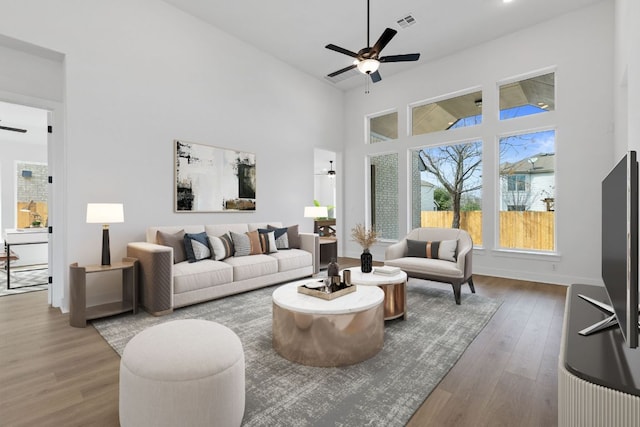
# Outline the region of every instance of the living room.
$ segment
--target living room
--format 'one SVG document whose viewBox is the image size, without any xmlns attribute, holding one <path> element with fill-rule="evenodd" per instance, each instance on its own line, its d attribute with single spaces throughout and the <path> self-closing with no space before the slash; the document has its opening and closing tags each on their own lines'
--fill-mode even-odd
<svg viewBox="0 0 640 427">
<path fill-rule="evenodd" d="M 552 127 L 557 130 L 556 251 L 552 254 L 503 251 L 496 244 L 496 178 L 486 171 L 483 196 L 483 246 L 474 250 L 474 274 L 562 285 L 574 283 L 600 284 L 600 255 L 590 230 L 598 234 L 600 223 L 598 188 L 603 177 L 627 149 L 638 149 L 639 122 L 638 55 L 630 46 L 639 36 L 632 17 L 640 17 L 637 4 L 630 0 L 590 2 L 585 7 L 385 78 L 365 95 L 362 87 L 341 91 L 317 76 L 311 76 L 226 33 L 163 2 L 148 0 L 141 2 L 2 2 L 0 46 L 4 57 L 12 59 L 0 81 L 0 99 L 53 111 L 54 145 L 49 161 L 54 181 L 51 217 L 53 254 L 53 281 L 48 303 L 66 313 L 69 306 L 68 265 L 99 263 L 101 236 L 98 225 L 85 223 L 86 205 L 93 202 L 123 202 L 125 222 L 111 226 L 112 259 L 123 258 L 128 242 L 143 241 L 146 228 L 155 225 L 248 222 L 273 221 L 299 225 L 304 232 L 312 229 L 312 220 L 303 217 L 303 208 L 313 200 L 313 148 L 336 152 L 339 256 L 358 257 L 361 248 L 348 237 L 350 229 L 367 218 L 364 158 L 374 153 L 398 152 L 399 238 L 409 230 L 407 160 L 409 149 L 436 143 L 435 135 L 406 136 L 406 132 L 392 143 L 364 144 L 364 117 L 397 109 L 399 124 L 406 123 L 408 104 L 480 87 L 486 121 L 478 127 L 456 130 L 450 142 L 481 138 L 485 145 L 483 161 L 485 171 L 496 169 L 497 154 L 493 142 L 505 132 Z M 253 152 L 257 160 L 257 209 L 251 213 L 186 214 L 174 212 L 174 139 Z M 497 85 L 502 81 L 551 68 L 556 72 L 557 110 L 508 124 L 498 122 Z M 118 288 L 91 297 L 95 303 L 119 299 Z M 385 243 L 372 248 L 375 261 L 383 260 Z"/>
</svg>

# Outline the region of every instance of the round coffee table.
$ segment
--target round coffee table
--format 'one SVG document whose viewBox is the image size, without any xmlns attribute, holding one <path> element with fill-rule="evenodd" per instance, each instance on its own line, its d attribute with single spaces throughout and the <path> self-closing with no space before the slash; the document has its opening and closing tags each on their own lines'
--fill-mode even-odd
<svg viewBox="0 0 640 427">
<path fill-rule="evenodd" d="M 401 318 L 405 321 L 407 316 L 406 301 L 406 290 L 407 274 L 403 271 L 393 275 L 388 275 L 369 273 L 362 273 L 360 266 L 353 268 L 348 268 L 351 272 L 351 283 L 356 285 L 365 286 L 376 286 L 380 288 L 384 291 L 384 319 L 387 320 Z"/>
<path fill-rule="evenodd" d="M 312 280 L 306 280 L 283 285 L 274 291 L 272 296 L 273 306 L 273 346 L 276 352 L 288 360 L 305 365 L 323 367 L 332 367 L 350 365 L 363 361 L 375 355 L 382 349 L 384 341 L 384 328 L 383 307 L 384 293 L 377 287 L 357 287 L 355 292 L 331 300 L 327 300 L 297 292 L 297 287 Z"/>
</svg>

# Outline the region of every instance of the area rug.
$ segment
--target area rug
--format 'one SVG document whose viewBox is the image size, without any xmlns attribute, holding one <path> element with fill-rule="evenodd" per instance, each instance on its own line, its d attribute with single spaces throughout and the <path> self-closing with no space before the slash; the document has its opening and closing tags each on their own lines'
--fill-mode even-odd
<svg viewBox="0 0 640 427">
<path fill-rule="evenodd" d="M 7 277 L 5 268 L 0 270 L 0 296 L 13 295 L 42 290 L 46 290 L 48 287 L 47 283 L 48 279 L 48 271 L 46 267 L 42 268 L 22 269 L 11 267 L 11 289 L 7 289 Z"/>
<path fill-rule="evenodd" d="M 356 365 L 337 368 L 319 368 L 303 366 L 283 359 L 273 350 L 271 341 L 272 309 L 271 295 L 276 287 L 266 288 L 177 310 L 169 316 L 155 317 L 143 312 L 93 321 L 93 325 L 120 356 L 126 344 L 135 334 L 150 326 L 175 319 L 196 318 L 211 320 L 227 326 L 239 336 L 244 347 L 246 368 L 246 408 L 242 426 L 403 426 L 455 363 L 499 307 L 502 302 L 472 294 L 463 294 L 461 304 L 456 306 L 452 292 L 428 287 L 425 282 L 410 278 L 407 297 L 408 315 L 406 322 L 399 319 L 385 322 L 384 348 L 374 357 Z"/>
</svg>

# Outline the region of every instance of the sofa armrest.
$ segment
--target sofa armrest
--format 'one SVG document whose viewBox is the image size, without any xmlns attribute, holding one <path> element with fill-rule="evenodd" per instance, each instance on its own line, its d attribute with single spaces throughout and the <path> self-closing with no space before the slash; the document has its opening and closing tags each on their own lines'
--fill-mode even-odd
<svg viewBox="0 0 640 427">
<path fill-rule="evenodd" d="M 456 262 L 459 268 L 463 273 L 463 281 L 465 281 L 472 276 L 472 256 L 473 246 L 465 248 L 458 253 Z"/>
<path fill-rule="evenodd" d="M 392 244 L 385 249 L 385 260 L 397 259 L 405 256 L 407 252 L 407 245 L 406 238 L 396 243 Z"/>
<path fill-rule="evenodd" d="M 169 247 L 147 242 L 132 242 L 127 245 L 127 256 L 138 259 L 139 267 L 139 281 L 138 286 L 140 298 L 140 302 L 146 311 L 156 316 L 169 313 L 173 311 L 173 249 Z"/>
<path fill-rule="evenodd" d="M 319 261 L 320 248 L 319 241 L 319 235 L 316 233 L 299 233 L 301 244 L 301 249 L 311 253 L 312 257 L 313 274 L 318 274 L 320 264 Z"/>
</svg>

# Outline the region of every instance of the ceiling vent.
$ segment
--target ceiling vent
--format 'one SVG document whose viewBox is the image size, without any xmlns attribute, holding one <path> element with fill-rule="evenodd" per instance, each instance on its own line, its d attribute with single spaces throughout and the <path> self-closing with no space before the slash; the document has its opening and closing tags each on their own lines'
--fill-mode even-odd
<svg viewBox="0 0 640 427">
<path fill-rule="evenodd" d="M 397 24 L 402 28 L 407 28 L 410 26 L 415 24 L 416 22 L 415 18 L 409 13 L 399 19 L 397 19 Z"/>
</svg>

